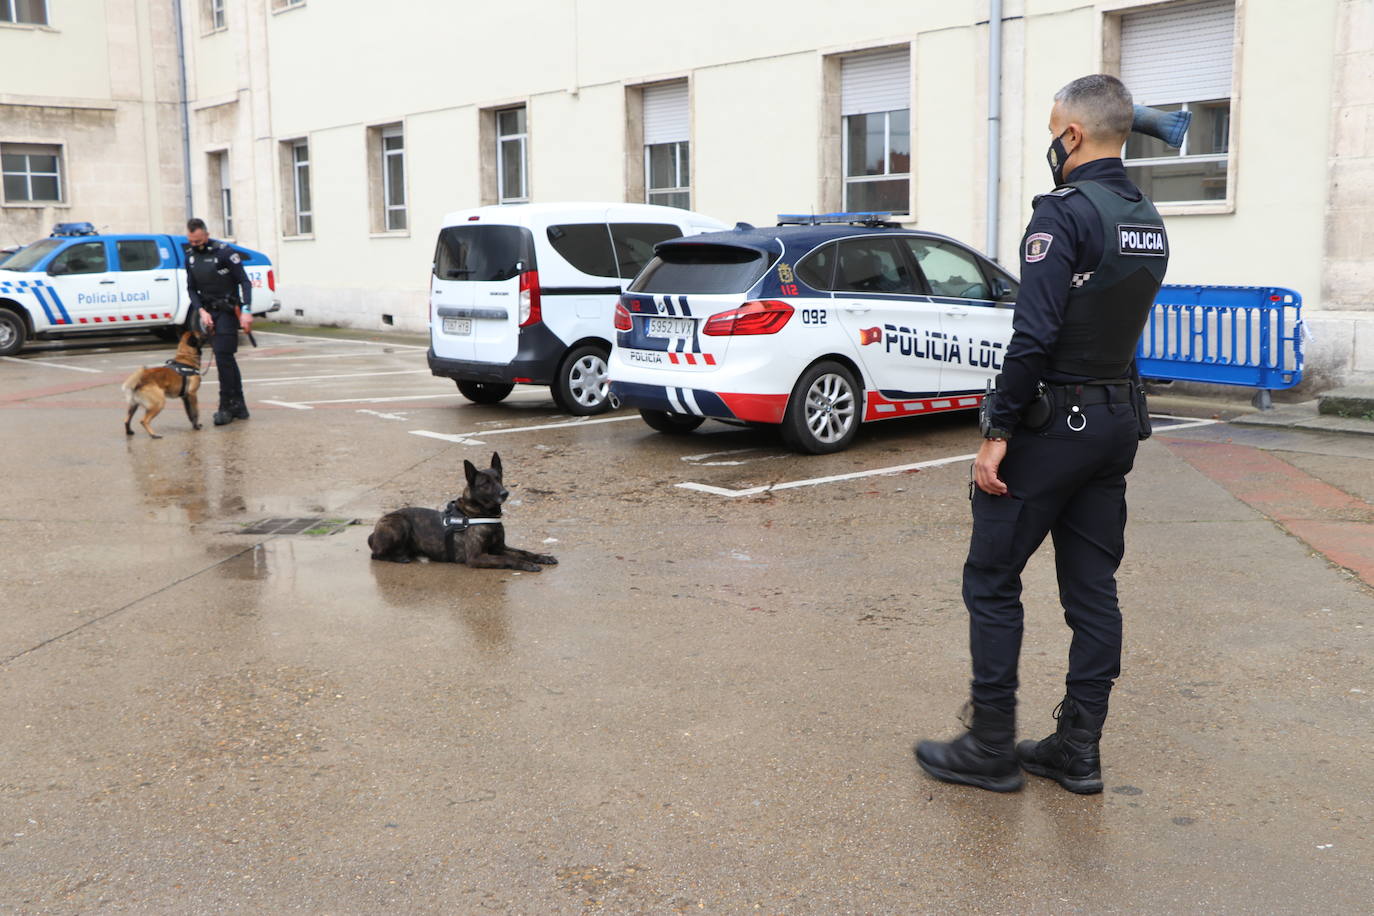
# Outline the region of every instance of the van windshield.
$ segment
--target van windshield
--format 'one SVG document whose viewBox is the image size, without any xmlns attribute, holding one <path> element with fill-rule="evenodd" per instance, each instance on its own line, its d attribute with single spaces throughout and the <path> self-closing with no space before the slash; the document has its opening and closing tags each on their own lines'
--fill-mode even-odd
<svg viewBox="0 0 1374 916">
<path fill-rule="evenodd" d="M 434 276 L 442 280 L 476 282 L 492 282 L 512 279 L 522 272 L 536 269 L 532 234 L 524 227 L 491 225 L 464 225 L 442 229 L 439 234 L 434 261 Z"/>
<path fill-rule="evenodd" d="M 44 239 L 27 246 L 5 261 L 1 269 L 16 271 L 29 271 L 40 261 L 58 247 L 63 244 L 65 239 Z"/>
<path fill-rule="evenodd" d="M 747 292 L 763 275 L 768 268 L 770 259 L 762 252 L 753 249 L 724 245 L 701 244 L 697 245 L 672 245 L 660 250 L 630 287 L 630 292 L 689 294 L 722 294 Z"/>
</svg>

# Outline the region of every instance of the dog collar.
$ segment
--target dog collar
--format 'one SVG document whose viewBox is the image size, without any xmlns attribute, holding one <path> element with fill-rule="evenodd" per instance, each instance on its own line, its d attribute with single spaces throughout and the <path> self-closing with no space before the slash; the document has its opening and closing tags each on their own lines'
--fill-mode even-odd
<svg viewBox="0 0 1374 916">
<path fill-rule="evenodd" d="M 494 524 L 500 524 L 503 520 L 499 517 L 475 518 L 468 518 L 459 508 L 456 500 L 449 503 L 445 508 L 442 520 L 443 526 L 447 529 L 464 529 L 473 525 Z"/>
</svg>

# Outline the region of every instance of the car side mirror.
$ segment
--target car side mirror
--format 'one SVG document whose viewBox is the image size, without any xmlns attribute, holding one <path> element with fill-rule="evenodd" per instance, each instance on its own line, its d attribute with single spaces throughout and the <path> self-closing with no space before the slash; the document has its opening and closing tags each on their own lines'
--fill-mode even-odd
<svg viewBox="0 0 1374 916">
<path fill-rule="evenodd" d="M 70 267 L 65 263 L 53 263 L 48 267 L 46 272 L 50 275 L 56 276 L 70 273 Z"/>
<path fill-rule="evenodd" d="M 1002 302 L 1010 300 L 1013 294 L 1010 286 L 1003 277 L 994 277 L 992 281 L 992 287 L 993 297 L 995 301 Z"/>
</svg>

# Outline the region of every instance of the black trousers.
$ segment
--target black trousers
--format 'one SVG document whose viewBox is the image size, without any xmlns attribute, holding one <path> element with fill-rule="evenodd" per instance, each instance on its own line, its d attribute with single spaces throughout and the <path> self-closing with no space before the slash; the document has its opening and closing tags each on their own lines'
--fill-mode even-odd
<svg viewBox="0 0 1374 916">
<path fill-rule="evenodd" d="M 1130 402 L 1092 404 L 1083 408 L 1084 428 L 1072 431 L 1066 413 L 1058 413 L 1046 432 L 1018 432 L 1010 441 L 999 475 L 1009 488 L 1009 496 L 995 497 L 973 488 L 973 534 L 963 576 L 963 596 L 970 615 L 970 643 L 973 673 L 971 695 L 974 702 L 1006 712 L 1015 711 L 1023 620 L 1021 572 L 1048 533 L 1053 539 L 1060 601 L 1072 632 L 1066 692 L 1099 723 L 1106 717 L 1109 692 L 1120 670 L 1122 624 L 1114 576 L 1124 553 L 1126 474 L 1131 470 L 1138 445 L 1136 416 Z"/>
<path fill-rule="evenodd" d="M 239 321 L 236 312 L 222 311 L 214 313 L 214 329 L 211 339 L 211 347 L 214 354 L 220 383 L 219 394 L 219 402 L 222 409 L 228 407 L 233 401 L 243 401 L 242 377 L 235 356 L 239 342 Z"/>
</svg>

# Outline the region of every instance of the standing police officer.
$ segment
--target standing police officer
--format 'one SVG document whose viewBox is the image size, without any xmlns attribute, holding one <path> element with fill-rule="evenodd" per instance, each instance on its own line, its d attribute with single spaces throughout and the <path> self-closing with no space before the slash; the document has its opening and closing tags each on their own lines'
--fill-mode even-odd
<svg viewBox="0 0 1374 916">
<path fill-rule="evenodd" d="M 219 408 L 212 418 L 217 426 L 250 417 L 244 399 L 241 375 L 234 355 L 238 349 L 238 331 L 251 332 L 253 318 L 251 307 L 252 286 L 238 253 L 223 242 L 212 240 L 202 219 L 193 218 L 188 221 L 187 288 L 191 306 L 200 314 L 202 328 L 212 328 L 211 344 L 219 371 Z"/>
<path fill-rule="evenodd" d="M 1134 366 L 1134 351 L 1167 267 L 1168 249 L 1162 220 L 1152 204 L 1128 178 L 1119 154 L 1134 122 L 1132 99 L 1124 84 L 1108 74 L 1075 79 L 1055 95 L 1049 124 L 1053 141 L 1047 155 L 1057 189 L 1037 198 L 1022 244 L 1022 282 L 1003 370 L 984 410 L 983 442 L 973 465 L 973 533 L 963 576 L 963 596 L 970 615 L 972 717 L 966 733 L 951 742 L 920 741 L 915 750 L 920 766 L 937 779 L 1011 792 L 1024 785 L 1023 770 L 1055 780 L 1070 792 L 1102 792 L 1099 743 L 1113 681 L 1119 674 L 1122 629 L 1114 576 L 1124 553 L 1125 479 L 1149 423 Z M 1072 631 L 1066 695 L 1055 711 L 1057 731 L 1043 740 L 1014 743 L 1018 662 L 1023 630 L 1021 571 L 1048 533 L 1053 539 L 1060 599 Z"/>
</svg>

